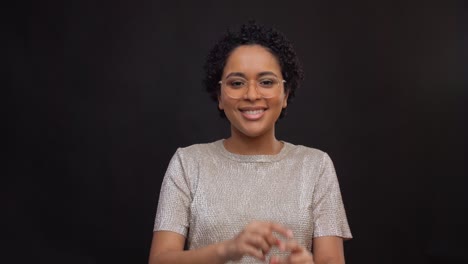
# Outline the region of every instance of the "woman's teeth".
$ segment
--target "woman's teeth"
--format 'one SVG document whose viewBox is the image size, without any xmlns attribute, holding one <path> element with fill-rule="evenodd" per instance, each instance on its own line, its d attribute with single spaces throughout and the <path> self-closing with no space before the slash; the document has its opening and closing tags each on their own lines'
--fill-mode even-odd
<svg viewBox="0 0 468 264">
<path fill-rule="evenodd" d="M 245 113 L 251 115 L 259 114 L 263 112 L 264 112 L 263 108 L 262 110 L 252 110 L 242 111 Z"/>
</svg>

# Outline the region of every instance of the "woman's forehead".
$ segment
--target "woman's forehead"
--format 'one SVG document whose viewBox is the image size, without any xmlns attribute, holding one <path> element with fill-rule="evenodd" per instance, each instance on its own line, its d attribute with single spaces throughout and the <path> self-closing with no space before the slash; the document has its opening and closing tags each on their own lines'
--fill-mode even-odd
<svg viewBox="0 0 468 264">
<path fill-rule="evenodd" d="M 281 73 L 280 65 L 277 58 L 266 48 L 262 46 L 258 45 L 244 45 L 240 46 L 233 50 L 227 59 L 223 72 L 223 77 L 233 72 L 242 74 L 250 77 L 259 75 L 264 74 L 269 72 L 277 75 Z"/>
</svg>

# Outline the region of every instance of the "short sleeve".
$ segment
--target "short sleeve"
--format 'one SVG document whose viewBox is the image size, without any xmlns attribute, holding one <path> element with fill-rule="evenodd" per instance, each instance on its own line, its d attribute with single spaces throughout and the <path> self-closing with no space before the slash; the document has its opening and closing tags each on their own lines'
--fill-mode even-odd
<svg viewBox="0 0 468 264">
<path fill-rule="evenodd" d="M 154 227 L 154 231 L 172 231 L 187 236 L 189 223 L 190 205 L 192 200 L 189 186 L 190 186 L 181 161 L 179 150 L 178 150 L 171 159 L 162 183 L 160 193 Z"/>
<path fill-rule="evenodd" d="M 313 237 L 328 236 L 338 236 L 347 239 L 353 238 L 348 223 L 341 195 L 339 184 L 333 164 L 328 154 L 324 153 L 324 154 L 321 164 L 320 174 L 314 190 L 313 199 L 313 214 L 314 232 Z"/>
</svg>

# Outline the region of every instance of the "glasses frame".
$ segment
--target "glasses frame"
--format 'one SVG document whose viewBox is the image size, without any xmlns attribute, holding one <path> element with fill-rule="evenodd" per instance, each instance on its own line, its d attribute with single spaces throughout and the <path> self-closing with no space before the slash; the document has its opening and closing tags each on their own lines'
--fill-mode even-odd
<svg viewBox="0 0 468 264">
<path fill-rule="evenodd" d="M 258 80 L 256 80 L 255 85 L 255 89 L 258 95 L 259 94 L 262 98 L 269 99 L 274 97 L 276 96 L 266 97 L 261 93 L 259 92 L 258 87 Z M 240 99 L 244 97 L 248 92 L 249 89 L 248 88 L 249 85 L 247 85 L 247 88 L 245 92 L 241 97 L 237 98 L 230 95 L 225 91 L 226 95 L 231 98 L 234 99 Z M 286 80 L 282 79 L 282 80 L 276 77 L 273 78 L 278 79 L 278 87 L 282 84 L 284 85 L 286 82 Z M 220 87 L 222 91 L 223 82 L 221 79 L 218 83 L 220 86 Z M 250 80 L 246 80 L 249 82 L 250 84 Z"/>
</svg>

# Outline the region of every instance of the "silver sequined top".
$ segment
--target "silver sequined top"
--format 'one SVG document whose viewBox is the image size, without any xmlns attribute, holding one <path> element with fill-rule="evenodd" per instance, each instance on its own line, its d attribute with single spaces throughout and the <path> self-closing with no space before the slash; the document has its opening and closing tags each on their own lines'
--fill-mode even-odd
<svg viewBox="0 0 468 264">
<path fill-rule="evenodd" d="M 296 240 L 310 250 L 313 237 L 327 236 L 352 237 L 343 205 L 338 182 L 331 159 L 325 152 L 315 149 L 285 142 L 281 152 L 275 155 L 242 155 L 231 153 L 224 148 L 223 139 L 211 143 L 194 145 L 184 148 L 179 148 L 171 159 L 162 184 L 154 227 L 154 231 L 164 230 L 176 232 L 187 237 L 188 247 L 192 250 L 235 237 L 251 220 L 273 221 L 284 225 L 292 230 Z M 247 255 L 238 263 L 262 263 Z M 273 249 L 269 254 L 282 254 Z"/>
</svg>

